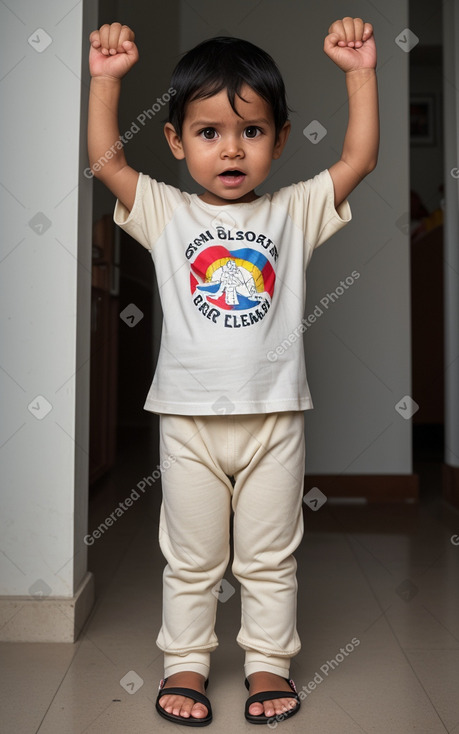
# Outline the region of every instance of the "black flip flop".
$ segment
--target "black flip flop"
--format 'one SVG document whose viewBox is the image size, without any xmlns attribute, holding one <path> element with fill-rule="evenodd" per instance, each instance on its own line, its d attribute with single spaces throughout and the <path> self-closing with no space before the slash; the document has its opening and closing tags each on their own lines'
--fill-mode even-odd
<svg viewBox="0 0 459 734">
<path fill-rule="evenodd" d="M 164 718 L 174 723 L 189 726 L 205 726 L 211 723 L 212 719 L 212 711 L 209 699 L 198 691 L 189 688 L 181 687 L 173 687 L 165 688 L 168 678 L 160 681 L 158 694 L 155 706 L 158 713 Z M 208 709 L 208 715 L 203 718 L 199 718 L 191 716 L 187 718 L 169 713 L 159 705 L 159 700 L 163 695 L 182 695 L 202 704 Z M 208 680 L 205 680 L 205 688 L 207 688 Z"/>
<path fill-rule="evenodd" d="M 285 679 L 294 694 L 290 695 L 287 691 L 266 691 L 260 692 L 249 697 L 246 702 L 244 715 L 247 721 L 254 724 L 266 724 L 274 722 L 280 722 L 296 714 L 300 708 L 301 702 L 299 697 L 293 680 Z M 275 698 L 292 698 L 296 700 L 298 704 L 294 708 L 280 714 L 274 715 L 268 717 L 263 714 L 255 715 L 249 713 L 249 707 L 254 703 L 259 702 L 261 703 L 267 700 L 277 699 Z M 245 684 L 248 690 L 250 687 L 249 680 L 245 679 Z"/>
</svg>

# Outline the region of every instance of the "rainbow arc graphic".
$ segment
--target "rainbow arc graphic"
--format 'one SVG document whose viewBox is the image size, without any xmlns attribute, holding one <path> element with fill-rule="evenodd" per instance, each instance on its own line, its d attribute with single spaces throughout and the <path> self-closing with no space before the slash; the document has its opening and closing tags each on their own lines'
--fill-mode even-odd
<svg viewBox="0 0 459 734">
<path fill-rule="evenodd" d="M 266 298 L 272 299 L 275 282 L 275 273 L 268 259 L 259 251 L 248 248 L 243 248 L 236 250 L 229 250 L 223 246 L 219 245 L 207 248 L 200 253 L 191 265 L 190 280 L 190 286 L 192 295 L 198 292 L 206 296 L 207 301 L 224 310 L 249 310 L 259 305 L 261 300 Z"/>
</svg>

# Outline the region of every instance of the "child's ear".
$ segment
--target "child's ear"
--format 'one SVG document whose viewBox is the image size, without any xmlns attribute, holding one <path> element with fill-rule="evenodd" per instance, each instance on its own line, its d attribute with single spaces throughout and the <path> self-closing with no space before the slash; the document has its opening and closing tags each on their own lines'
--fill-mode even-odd
<svg viewBox="0 0 459 734">
<path fill-rule="evenodd" d="M 170 148 L 175 158 L 180 160 L 185 158 L 185 152 L 184 152 L 181 140 L 175 129 L 171 123 L 167 122 L 164 127 L 164 133 Z"/>
<path fill-rule="evenodd" d="M 273 159 L 277 159 L 281 156 L 289 135 L 291 128 L 291 124 L 288 120 L 282 128 L 279 133 L 273 149 Z"/>
</svg>

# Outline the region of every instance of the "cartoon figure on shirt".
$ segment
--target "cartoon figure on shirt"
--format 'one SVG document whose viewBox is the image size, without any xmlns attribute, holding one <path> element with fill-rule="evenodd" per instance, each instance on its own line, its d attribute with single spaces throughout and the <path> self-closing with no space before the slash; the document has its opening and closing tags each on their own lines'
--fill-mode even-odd
<svg viewBox="0 0 459 734">
<path fill-rule="evenodd" d="M 265 254 L 248 247 L 231 250 L 219 244 L 200 250 L 190 264 L 190 287 L 194 305 L 201 311 L 215 312 L 215 308 L 224 311 L 252 311 L 254 315 L 252 321 L 261 320 L 260 314 L 266 314 L 272 301 L 276 277 L 273 267 Z"/>
<path fill-rule="evenodd" d="M 252 299 L 263 300 L 263 296 L 257 292 L 254 280 L 250 272 L 241 266 L 237 266 L 235 260 L 228 260 L 226 264 L 216 270 L 211 277 L 211 283 L 221 283 L 217 292 L 213 294 L 213 299 L 217 299 L 225 292 L 225 303 L 231 305 L 239 304 L 238 293 Z"/>
</svg>

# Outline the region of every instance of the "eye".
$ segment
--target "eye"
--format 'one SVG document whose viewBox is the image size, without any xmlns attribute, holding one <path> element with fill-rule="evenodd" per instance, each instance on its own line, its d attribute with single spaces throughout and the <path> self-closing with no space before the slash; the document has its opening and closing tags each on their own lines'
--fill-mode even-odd
<svg viewBox="0 0 459 734">
<path fill-rule="evenodd" d="M 246 128 L 244 132 L 246 137 L 250 139 L 256 138 L 258 135 L 262 134 L 262 132 L 260 128 L 256 126 L 251 126 Z"/>
<path fill-rule="evenodd" d="M 215 129 L 211 127 L 201 130 L 198 134 L 207 140 L 214 140 L 217 135 L 217 133 Z"/>
</svg>

